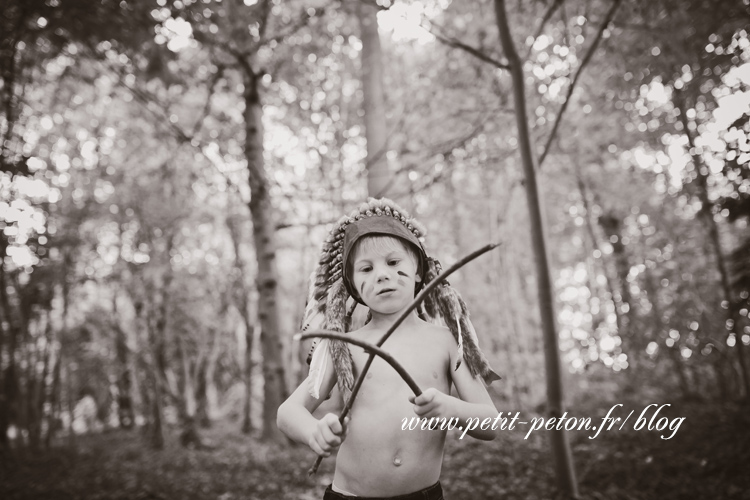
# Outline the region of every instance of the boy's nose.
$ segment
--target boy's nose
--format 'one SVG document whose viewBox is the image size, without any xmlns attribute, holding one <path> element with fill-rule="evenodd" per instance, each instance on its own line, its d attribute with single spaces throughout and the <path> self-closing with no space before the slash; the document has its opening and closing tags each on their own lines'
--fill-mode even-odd
<svg viewBox="0 0 750 500">
<path fill-rule="evenodd" d="M 378 270 L 377 277 L 377 281 L 380 282 L 384 280 L 390 279 L 390 274 L 389 274 L 387 269 L 382 268 Z"/>
</svg>

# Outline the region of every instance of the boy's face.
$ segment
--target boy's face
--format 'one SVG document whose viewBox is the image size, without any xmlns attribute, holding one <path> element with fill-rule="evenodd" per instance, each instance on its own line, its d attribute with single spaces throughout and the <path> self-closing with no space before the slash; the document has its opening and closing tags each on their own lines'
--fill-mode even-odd
<svg viewBox="0 0 750 500">
<path fill-rule="evenodd" d="M 355 253 L 352 269 L 352 276 L 351 280 L 361 299 L 372 311 L 384 314 L 398 313 L 414 299 L 415 284 L 422 279 L 417 274 L 417 263 L 415 258 L 404 246 L 400 241 L 394 238 L 389 238 L 394 244 L 380 245 L 363 244 L 359 246 Z"/>
</svg>

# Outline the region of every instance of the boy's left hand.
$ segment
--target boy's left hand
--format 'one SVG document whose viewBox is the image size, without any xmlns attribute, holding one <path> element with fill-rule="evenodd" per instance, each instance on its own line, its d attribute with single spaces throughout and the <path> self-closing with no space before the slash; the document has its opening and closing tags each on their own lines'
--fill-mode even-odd
<svg viewBox="0 0 750 500">
<path fill-rule="evenodd" d="M 434 417 L 438 418 L 452 416 L 450 407 L 451 397 L 434 388 L 428 388 L 418 396 L 413 395 L 409 397 L 409 401 L 414 404 L 414 412 L 420 417 L 430 418 Z"/>
</svg>

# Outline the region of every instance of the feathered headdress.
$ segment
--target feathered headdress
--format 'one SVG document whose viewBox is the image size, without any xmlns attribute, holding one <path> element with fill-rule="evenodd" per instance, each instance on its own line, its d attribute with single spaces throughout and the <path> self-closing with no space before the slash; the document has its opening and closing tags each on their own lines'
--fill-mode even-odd
<svg viewBox="0 0 750 500">
<path fill-rule="evenodd" d="M 355 242 L 366 235 L 387 235 L 399 238 L 412 246 L 418 255 L 418 273 L 424 278 L 415 291 L 436 278 L 440 271 L 440 266 L 437 260 L 427 257 L 422 242 L 425 232 L 424 227 L 390 199 L 370 199 L 356 210 L 340 218 L 324 243 L 318 268 L 312 275 L 302 331 L 322 328 L 343 333 L 347 333 L 351 325 L 351 316 L 358 302 L 362 303 L 347 274 L 347 260 Z M 458 343 L 458 360 L 455 369 L 460 366 L 461 359 L 465 360 L 472 375 L 482 377 L 487 385 L 500 378 L 491 368 L 478 345 L 478 341 L 465 304 L 457 291 L 444 281 L 432 290 L 424 302 L 424 308 L 419 310 L 420 317 L 425 320 L 442 318 Z M 320 386 L 330 355 L 335 369 L 339 389 L 346 401 L 349 397 L 353 383 L 352 357 L 347 345 L 344 341 L 326 339 L 313 346 L 308 360 L 310 364 L 309 393 L 318 399 Z M 354 299 L 351 307 L 347 311 L 347 302 L 350 297 Z"/>
</svg>

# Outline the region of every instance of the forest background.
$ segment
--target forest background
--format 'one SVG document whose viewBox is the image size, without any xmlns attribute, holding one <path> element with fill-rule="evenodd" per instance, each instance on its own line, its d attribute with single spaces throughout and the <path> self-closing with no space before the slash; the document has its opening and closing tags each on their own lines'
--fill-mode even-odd
<svg viewBox="0 0 750 500">
<path fill-rule="evenodd" d="M 663 415 L 687 418 L 673 440 L 661 440 L 657 431 L 610 432 L 594 440 L 568 432 L 575 480 L 585 498 L 746 498 L 750 485 L 742 470 L 750 449 L 747 410 L 749 377 L 750 215 L 750 8 L 747 0 L 552 0 L 548 1 L 350 0 L 155 0 L 129 1 L 3 0 L 0 4 L 0 131 L 2 143 L 0 182 L 0 490 L 4 498 L 318 498 L 333 469 L 328 459 L 315 479 L 305 477 L 313 453 L 287 444 L 274 425 L 277 405 L 305 376 L 308 345 L 294 341 L 321 245 L 334 222 L 370 195 L 388 195 L 428 226 L 427 249 L 446 266 L 488 242 L 502 242 L 499 248 L 464 267 L 451 281 L 467 301 L 484 350 L 503 380 L 489 388 L 499 410 L 548 415 L 550 375 L 563 388 L 565 411 L 598 419 L 616 402 L 639 412 L 650 403 L 673 404 Z M 547 498 L 562 490 L 546 433 L 502 432 L 493 444 L 449 440 L 443 479 L 451 498 Z M 555 347 L 542 333 L 544 302 L 526 188 L 538 185 L 549 265 Z M 502 14 L 518 53 L 524 94 L 514 82 Z M 551 372 L 544 352 L 551 344 L 561 369 Z M 381 32 L 373 57 L 373 19 Z M 385 176 L 373 190 L 373 171 Z M 536 180 L 521 165 L 529 158 Z"/>
</svg>

